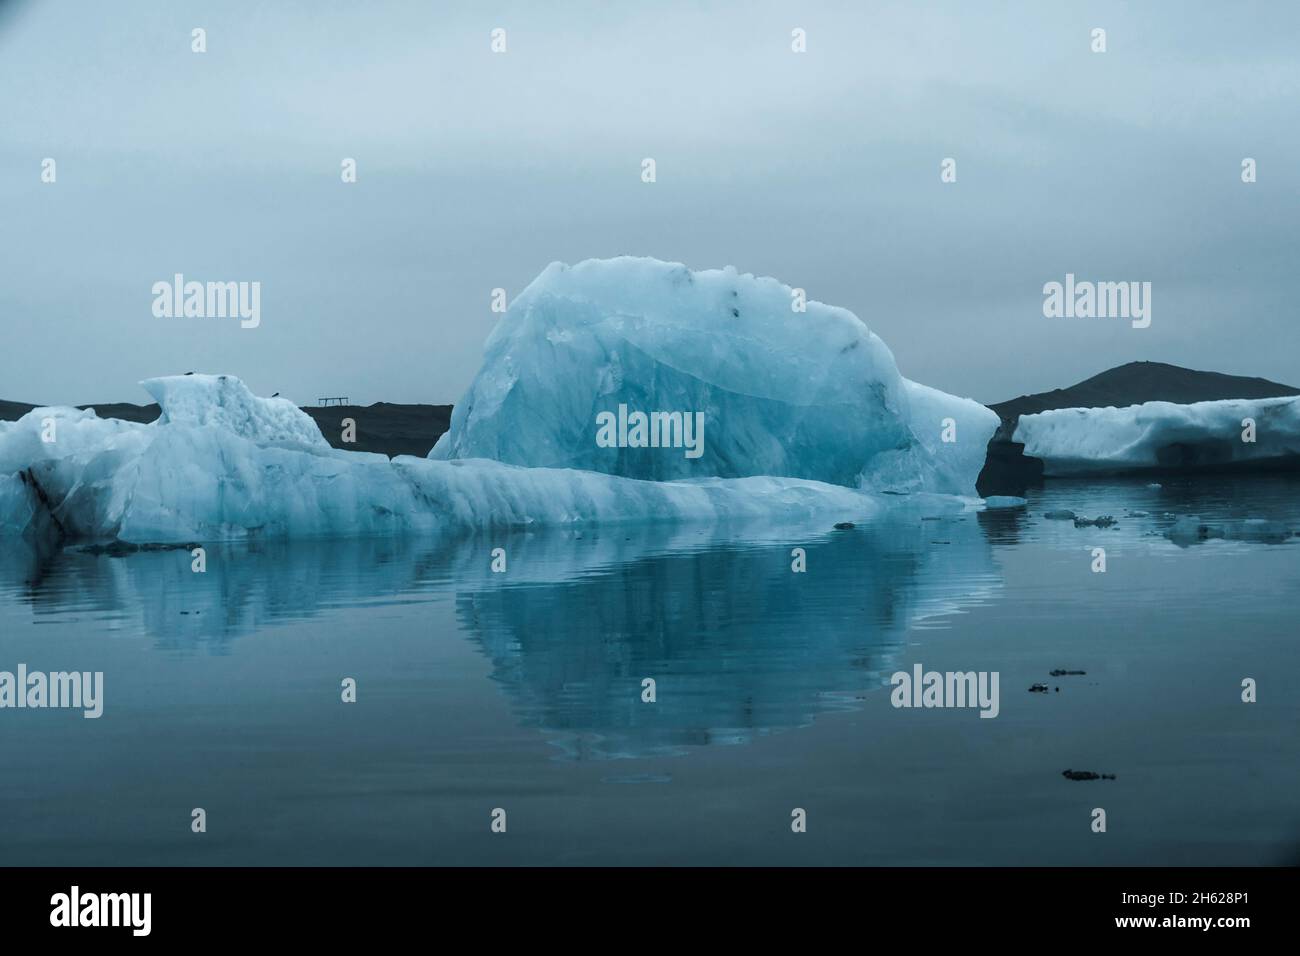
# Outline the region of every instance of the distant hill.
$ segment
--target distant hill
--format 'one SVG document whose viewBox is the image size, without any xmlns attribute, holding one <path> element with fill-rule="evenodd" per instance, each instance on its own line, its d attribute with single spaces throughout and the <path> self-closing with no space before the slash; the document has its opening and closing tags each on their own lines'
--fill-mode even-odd
<svg viewBox="0 0 1300 956">
<path fill-rule="evenodd" d="M 1123 407 L 1153 401 L 1164 401 L 1183 404 L 1224 399 L 1254 399 L 1300 395 L 1300 389 L 1263 379 L 1194 370 L 1159 362 L 1132 362 L 1103 372 L 1069 387 L 1015 398 L 990 406 L 1004 421 L 1051 409 L 1075 407 Z"/>
<path fill-rule="evenodd" d="M 323 435 L 333 447 L 354 451 L 375 452 L 391 456 L 402 455 L 425 456 L 441 434 L 448 429 L 452 405 L 408 405 L 380 402 L 367 406 L 303 407 L 303 411 L 315 420 Z M 77 406 L 81 408 L 94 408 L 99 417 L 146 423 L 156 420 L 161 412 L 157 404 L 139 405 L 123 403 Z M 15 421 L 36 405 L 0 400 L 0 421 Z M 342 443 L 342 421 L 345 417 L 356 421 L 356 443 Z"/>
</svg>

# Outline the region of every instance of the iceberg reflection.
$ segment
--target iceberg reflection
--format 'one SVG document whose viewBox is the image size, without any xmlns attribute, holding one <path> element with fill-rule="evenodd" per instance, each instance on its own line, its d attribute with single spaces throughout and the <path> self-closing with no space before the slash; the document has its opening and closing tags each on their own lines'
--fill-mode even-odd
<svg viewBox="0 0 1300 956">
<path fill-rule="evenodd" d="M 990 595 L 1001 586 L 988 544 L 973 515 L 948 515 L 925 521 L 905 516 L 852 530 L 764 542 L 717 542 L 701 550 L 649 554 L 566 579 L 503 587 L 461 588 L 456 604 L 460 619 L 493 663 L 493 676 L 510 695 L 520 721 L 543 730 L 568 758 L 581 759 L 672 754 L 692 745 L 744 742 L 760 734 L 806 725 L 819 713 L 854 708 L 862 693 L 881 684 L 909 627 L 926 626 Z M 792 572 L 792 547 L 805 549 L 807 572 Z M 654 679 L 655 702 L 642 701 L 645 679 Z"/>
<path fill-rule="evenodd" d="M 745 741 L 757 735 L 807 724 L 817 713 L 854 707 L 858 696 L 879 684 L 909 628 L 927 627 L 996 591 L 1001 583 L 980 518 L 948 498 L 892 508 L 889 516 L 849 530 L 807 525 L 655 526 L 504 534 L 417 541 L 407 538 L 342 539 L 208 547 L 205 573 L 193 573 L 189 549 L 149 550 L 117 555 L 70 549 L 50 554 L 31 547 L 5 549 L 0 559 L 0 597 L 28 608 L 36 622 L 93 619 L 107 632 L 144 633 L 158 650 L 225 655 L 242 653 L 237 638 L 274 641 L 277 622 L 317 620 L 322 631 L 359 643 L 348 652 L 366 654 L 386 638 L 382 629 L 354 635 L 340 612 L 353 608 L 409 605 L 411 616 L 428 617 L 430 604 L 446 603 L 463 633 L 484 653 L 520 724 L 537 728 L 569 758 L 620 757 L 680 752 L 691 745 Z M 492 554 L 499 547 L 506 554 L 506 572 L 492 572 Z M 656 702 L 642 702 L 643 680 L 655 680 Z M 330 668 L 326 662 L 300 660 L 304 673 Z M 806 571 L 793 572 L 794 548 L 802 549 Z"/>
</svg>

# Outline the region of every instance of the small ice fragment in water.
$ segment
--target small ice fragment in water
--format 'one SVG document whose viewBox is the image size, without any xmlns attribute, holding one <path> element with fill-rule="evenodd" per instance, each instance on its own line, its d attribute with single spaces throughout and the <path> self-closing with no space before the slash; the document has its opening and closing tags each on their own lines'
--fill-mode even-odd
<svg viewBox="0 0 1300 956">
<path fill-rule="evenodd" d="M 1028 504 L 1026 498 L 1015 496 L 995 496 L 984 498 L 986 508 L 991 509 L 1014 508 L 1023 507 Z"/>
</svg>

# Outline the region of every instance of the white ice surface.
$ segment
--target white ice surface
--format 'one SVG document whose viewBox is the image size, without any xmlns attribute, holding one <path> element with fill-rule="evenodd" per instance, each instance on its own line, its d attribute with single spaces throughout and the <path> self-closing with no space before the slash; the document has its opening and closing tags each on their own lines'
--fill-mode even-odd
<svg viewBox="0 0 1300 956">
<path fill-rule="evenodd" d="M 1043 459 L 1048 477 L 1165 468 L 1202 467 L 1277 459 L 1300 454 L 1300 397 L 1215 401 L 1187 404 L 1153 402 L 1122 408 L 1068 408 L 1021 416 L 1013 440 L 1024 443 L 1024 454 Z M 1246 418 L 1254 421 L 1254 442 L 1243 440 Z"/>
</svg>

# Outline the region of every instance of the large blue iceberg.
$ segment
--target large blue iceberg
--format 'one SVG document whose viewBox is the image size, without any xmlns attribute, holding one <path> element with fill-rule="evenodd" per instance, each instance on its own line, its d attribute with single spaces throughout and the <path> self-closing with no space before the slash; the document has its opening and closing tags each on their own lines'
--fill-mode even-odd
<svg viewBox="0 0 1300 956">
<path fill-rule="evenodd" d="M 453 412 L 450 428 L 429 455 L 437 460 L 486 458 L 519 465 L 572 468 L 642 479 L 735 478 L 759 475 L 804 478 L 871 491 L 971 494 L 998 416 L 983 406 L 905 380 L 887 346 L 849 311 L 803 299 L 798 291 L 777 281 L 723 269 L 697 272 L 653 259 L 625 257 L 549 266 L 518 296 L 487 342 L 484 365 Z M 601 433 L 600 423 L 612 423 L 615 443 Z M 694 446 L 677 437 L 693 428 Z M 638 414 L 646 424 L 639 437 L 634 431 Z"/>
<path fill-rule="evenodd" d="M 723 271 L 699 273 L 652 260 L 621 259 L 550 267 L 517 299 L 489 341 L 484 367 L 455 411 L 451 429 L 426 459 L 335 450 L 310 418 L 286 398 L 257 398 L 233 375 L 191 375 L 151 379 L 141 384 L 162 407 L 159 421 L 146 425 L 99 418 L 90 410 L 39 407 L 14 423 L 0 423 L 0 534 L 49 533 L 74 539 L 177 543 L 260 537 L 397 534 L 659 520 L 718 522 L 742 519 L 790 521 L 832 514 L 843 520 L 869 519 L 887 505 L 882 492 L 971 495 L 997 417 L 984 407 L 902 379 L 886 346 L 849 312 L 809 302 L 805 313 L 792 311 L 793 291 L 775 281 Z M 652 419 L 668 438 L 657 447 L 638 447 L 625 432 L 635 413 L 682 413 L 681 419 Z M 600 413 L 613 415 L 612 444 L 598 442 Z M 703 427 L 685 434 L 686 416 Z"/>
</svg>

